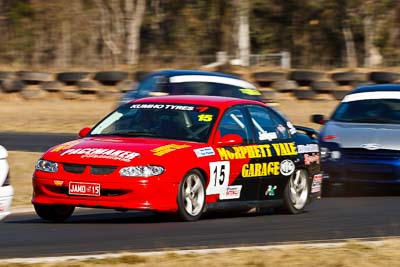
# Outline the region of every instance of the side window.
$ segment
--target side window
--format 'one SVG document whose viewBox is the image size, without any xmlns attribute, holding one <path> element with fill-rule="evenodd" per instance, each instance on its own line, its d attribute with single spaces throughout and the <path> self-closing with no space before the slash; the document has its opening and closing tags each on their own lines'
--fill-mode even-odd
<svg viewBox="0 0 400 267">
<path fill-rule="evenodd" d="M 139 97 L 143 97 L 148 96 L 150 92 L 166 92 L 167 88 L 168 79 L 164 76 L 152 76 L 148 78 L 147 78 L 141 82 L 141 83 L 137 89 Z"/>
<path fill-rule="evenodd" d="M 225 112 L 218 127 L 219 134 L 222 137 L 228 134 L 235 134 L 240 135 L 243 139 L 244 143 L 247 144 L 251 143 L 251 134 L 249 122 L 245 117 L 243 109 L 235 107 L 237 108 L 232 108 Z"/>
<path fill-rule="evenodd" d="M 252 122 L 256 130 L 256 135 L 257 141 L 261 142 L 266 141 L 271 141 L 279 139 L 286 139 L 290 137 L 288 130 L 284 121 L 277 115 L 266 108 L 259 106 L 250 106 L 249 110 Z"/>
</svg>

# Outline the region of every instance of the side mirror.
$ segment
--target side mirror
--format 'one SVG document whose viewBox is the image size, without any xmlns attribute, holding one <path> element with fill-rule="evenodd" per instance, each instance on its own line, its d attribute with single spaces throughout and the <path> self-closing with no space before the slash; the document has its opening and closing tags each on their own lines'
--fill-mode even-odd
<svg viewBox="0 0 400 267">
<path fill-rule="evenodd" d="M 219 146 L 232 146 L 239 145 L 243 144 L 243 139 L 240 135 L 234 134 L 228 134 L 224 136 L 218 139 L 217 138 L 216 144 Z"/>
<path fill-rule="evenodd" d="M 85 137 L 91 130 L 92 129 L 88 127 L 84 127 L 86 128 L 81 129 L 78 134 L 78 137 L 81 138 Z"/>
<path fill-rule="evenodd" d="M 318 114 L 314 114 L 312 115 L 311 116 L 311 122 L 312 122 L 323 125 L 323 123 L 324 125 L 326 121 L 325 120 L 324 115 Z"/>
</svg>

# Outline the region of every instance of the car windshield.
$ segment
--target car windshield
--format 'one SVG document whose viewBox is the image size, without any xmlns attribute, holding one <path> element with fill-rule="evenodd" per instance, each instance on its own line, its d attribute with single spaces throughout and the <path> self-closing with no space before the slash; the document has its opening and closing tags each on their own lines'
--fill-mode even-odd
<svg viewBox="0 0 400 267">
<path fill-rule="evenodd" d="M 192 105 L 165 103 L 130 103 L 122 106 L 105 118 L 92 129 L 89 136 L 100 136 L 98 135 L 133 137 L 144 137 L 201 142 L 207 142 L 214 123 L 218 115 L 218 109 L 213 107 Z"/>
<path fill-rule="evenodd" d="M 331 120 L 343 122 L 362 123 L 372 123 L 395 124 L 400 124 L 400 99 L 368 99 L 364 100 L 345 102 L 341 103 L 337 109 L 332 116 Z"/>
</svg>

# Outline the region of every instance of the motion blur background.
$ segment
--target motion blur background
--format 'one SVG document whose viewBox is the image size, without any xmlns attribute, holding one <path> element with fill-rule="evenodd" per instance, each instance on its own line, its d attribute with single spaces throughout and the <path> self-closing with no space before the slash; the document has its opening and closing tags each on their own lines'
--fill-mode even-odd
<svg viewBox="0 0 400 267">
<path fill-rule="evenodd" d="M 3 69 L 47 69 L 64 70 L 74 68 L 83 68 L 93 70 L 112 69 L 147 70 L 157 68 L 196 68 L 216 61 L 217 52 L 222 52 L 232 63 L 244 66 L 281 67 L 281 55 L 289 58 L 282 67 L 301 68 L 324 68 L 389 67 L 396 66 L 400 60 L 400 2 L 396 0 L 306 0 L 302 1 L 260 0 L 115 0 L 59 0 L 55 1 L 37 0 L 0 0 L 0 63 Z"/>
</svg>

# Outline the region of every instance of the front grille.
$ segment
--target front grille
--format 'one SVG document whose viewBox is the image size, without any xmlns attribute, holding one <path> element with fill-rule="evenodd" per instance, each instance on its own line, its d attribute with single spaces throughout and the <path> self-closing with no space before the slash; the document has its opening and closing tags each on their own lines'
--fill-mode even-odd
<svg viewBox="0 0 400 267">
<path fill-rule="evenodd" d="M 110 174 L 118 167 L 114 166 L 91 166 L 90 171 L 91 174 L 98 175 L 105 175 Z"/>
<path fill-rule="evenodd" d="M 110 174 L 118 168 L 115 166 L 96 166 L 90 165 L 90 174 L 97 175 L 106 175 Z M 64 170 L 68 172 L 78 174 L 82 174 L 85 170 L 88 165 L 76 164 L 64 163 L 63 166 L 64 166 Z"/>
<path fill-rule="evenodd" d="M 400 151 L 390 150 L 381 149 L 377 150 L 370 150 L 364 149 L 352 148 L 350 149 L 343 149 L 343 151 L 345 155 L 348 159 L 354 159 L 359 160 L 357 159 L 377 160 L 396 160 L 400 159 Z"/>
<path fill-rule="evenodd" d="M 86 165 L 77 164 L 73 164 L 65 163 L 63 165 L 65 171 L 73 173 L 75 173 L 79 174 L 83 173 L 86 167 Z"/>
</svg>

